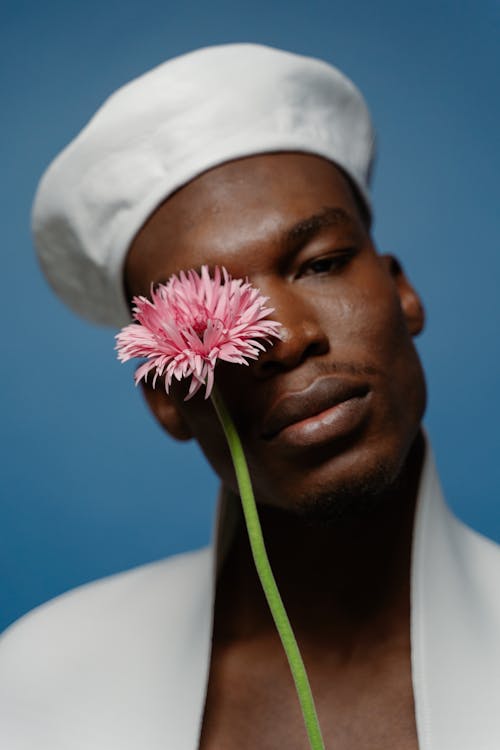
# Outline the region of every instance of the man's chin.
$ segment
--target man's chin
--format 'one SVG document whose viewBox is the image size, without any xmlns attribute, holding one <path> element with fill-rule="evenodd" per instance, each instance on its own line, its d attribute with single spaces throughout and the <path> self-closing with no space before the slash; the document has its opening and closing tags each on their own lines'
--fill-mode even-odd
<svg viewBox="0 0 500 750">
<path fill-rule="evenodd" d="M 353 474 L 352 469 L 343 477 L 338 475 L 335 481 L 324 481 L 308 492 L 302 493 L 294 507 L 294 514 L 306 523 L 324 525 L 342 523 L 375 516 L 388 503 L 402 495 L 415 494 L 418 484 L 424 453 L 424 436 L 420 430 L 406 454 L 395 454 L 391 452 L 365 464 L 364 469 Z"/>
<path fill-rule="evenodd" d="M 363 475 L 349 478 L 336 484 L 335 488 L 327 487 L 308 495 L 303 495 L 294 509 L 295 514 L 308 525 L 318 525 L 322 526 L 343 523 L 367 517 L 377 512 L 387 497 L 393 494 L 395 487 L 395 481 L 394 468 L 385 463 L 380 463 Z"/>
</svg>

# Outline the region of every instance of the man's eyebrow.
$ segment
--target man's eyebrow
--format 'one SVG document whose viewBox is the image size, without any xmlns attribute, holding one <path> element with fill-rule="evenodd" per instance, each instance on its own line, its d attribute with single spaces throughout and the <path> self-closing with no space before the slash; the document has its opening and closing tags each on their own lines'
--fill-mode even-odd
<svg viewBox="0 0 500 750">
<path fill-rule="evenodd" d="M 319 212 L 299 221 L 285 232 L 284 242 L 286 246 L 295 246 L 300 245 L 310 239 L 323 228 L 338 226 L 347 226 L 354 230 L 358 229 L 355 221 L 344 209 L 336 207 L 326 207 Z"/>
</svg>

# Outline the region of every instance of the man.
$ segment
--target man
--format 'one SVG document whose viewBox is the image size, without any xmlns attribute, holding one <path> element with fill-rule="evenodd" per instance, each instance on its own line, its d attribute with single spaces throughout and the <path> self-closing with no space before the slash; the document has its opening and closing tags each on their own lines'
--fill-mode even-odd
<svg viewBox="0 0 500 750">
<path fill-rule="evenodd" d="M 377 253 L 371 237 L 368 180 L 373 153 L 373 133 L 361 94 L 339 72 L 320 62 L 252 45 L 232 45 L 200 51 L 169 62 L 115 94 L 49 170 L 36 197 L 34 223 L 41 260 L 54 287 L 73 308 L 99 322 L 126 323 L 131 298 L 183 269 L 222 265 L 235 277 L 246 277 L 268 297 L 285 335 L 247 368 L 218 364 L 216 380 L 238 427 L 248 459 L 269 556 L 307 667 L 327 749 L 492 750 L 500 746 L 499 548 L 455 520 L 443 503 L 429 445 L 420 425 L 425 406 L 425 381 L 413 341 L 424 325 L 423 307 L 395 258 Z M 185 384 L 177 383 L 170 392 L 144 385 L 146 401 L 163 427 L 178 440 L 196 439 L 223 483 L 215 548 L 157 563 L 87 586 L 51 602 L 13 627 L 0 644 L 0 738 L 8 749 L 49 748 L 174 748 L 178 750 L 282 747 L 305 750 L 307 742 L 290 673 L 251 560 L 227 447 L 212 406 L 199 395 L 185 402 Z"/>
</svg>

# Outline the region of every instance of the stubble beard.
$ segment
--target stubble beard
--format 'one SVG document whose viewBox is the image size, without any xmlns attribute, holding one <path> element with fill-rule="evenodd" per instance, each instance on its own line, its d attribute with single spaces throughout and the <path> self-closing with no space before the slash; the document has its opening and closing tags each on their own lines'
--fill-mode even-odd
<svg viewBox="0 0 500 750">
<path fill-rule="evenodd" d="M 367 519 L 378 514 L 385 502 L 391 498 L 401 490 L 401 466 L 396 467 L 388 462 L 380 461 L 364 474 L 354 476 L 339 483 L 334 490 L 328 488 L 309 494 L 302 495 L 299 504 L 295 507 L 293 512 L 304 523 L 309 526 L 324 527 L 344 524 L 353 521 Z"/>
<path fill-rule="evenodd" d="M 374 519 L 390 507 L 395 508 L 406 498 L 416 500 L 425 451 L 425 444 L 423 432 L 419 429 L 407 452 L 397 458 L 393 456 L 381 458 L 363 472 L 351 473 L 344 480 L 340 479 L 334 488 L 327 486 L 302 495 L 298 504 L 292 511 L 304 524 L 312 526 L 324 526 L 341 525 L 346 523 Z"/>
</svg>

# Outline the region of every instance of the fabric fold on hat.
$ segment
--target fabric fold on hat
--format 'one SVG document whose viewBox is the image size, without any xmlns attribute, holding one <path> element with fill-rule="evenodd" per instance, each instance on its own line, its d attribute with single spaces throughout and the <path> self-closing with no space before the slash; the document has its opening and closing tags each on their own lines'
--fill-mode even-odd
<svg viewBox="0 0 500 750">
<path fill-rule="evenodd" d="M 117 90 L 103 105 L 77 137 L 55 159 L 41 179 L 34 201 L 32 221 L 35 243 L 42 268 L 55 292 L 77 313 L 94 322 L 119 327 L 130 321 L 130 313 L 124 290 L 123 269 L 125 257 L 132 240 L 153 211 L 176 190 L 209 169 L 234 159 L 269 152 L 296 151 L 319 155 L 339 165 L 352 180 L 370 212 L 369 180 L 374 154 L 374 134 L 367 106 L 358 90 L 341 72 L 326 62 L 255 44 L 229 44 L 197 50 L 166 62 Z"/>
</svg>

